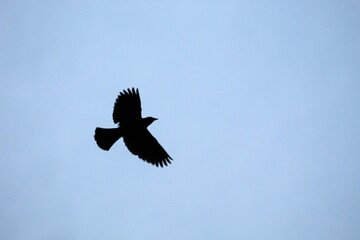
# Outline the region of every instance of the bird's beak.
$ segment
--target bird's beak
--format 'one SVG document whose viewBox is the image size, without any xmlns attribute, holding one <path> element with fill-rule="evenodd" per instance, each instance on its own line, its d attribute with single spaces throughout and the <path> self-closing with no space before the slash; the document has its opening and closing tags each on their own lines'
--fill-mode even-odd
<svg viewBox="0 0 360 240">
<path fill-rule="evenodd" d="M 158 118 L 154 118 L 154 121 L 158 120 Z"/>
</svg>

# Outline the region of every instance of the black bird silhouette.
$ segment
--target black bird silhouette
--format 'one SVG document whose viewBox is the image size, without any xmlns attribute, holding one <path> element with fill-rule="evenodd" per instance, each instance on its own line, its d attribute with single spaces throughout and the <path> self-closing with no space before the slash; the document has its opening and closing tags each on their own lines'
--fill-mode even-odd
<svg viewBox="0 0 360 240">
<path fill-rule="evenodd" d="M 100 148 L 104 150 L 109 150 L 116 141 L 122 137 L 126 146 L 132 154 L 136 155 L 143 160 L 154 165 L 163 167 L 165 165 L 170 164 L 172 159 L 164 149 L 146 128 L 157 119 L 152 117 L 141 118 L 141 103 L 138 89 L 131 88 L 119 93 L 114 105 L 113 116 L 114 123 L 120 126 L 117 128 L 96 128 L 94 138 Z"/>
</svg>

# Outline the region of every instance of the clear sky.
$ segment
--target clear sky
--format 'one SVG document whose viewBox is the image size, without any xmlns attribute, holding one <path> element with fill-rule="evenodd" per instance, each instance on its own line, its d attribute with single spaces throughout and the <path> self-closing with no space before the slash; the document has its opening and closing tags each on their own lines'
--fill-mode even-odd
<svg viewBox="0 0 360 240">
<path fill-rule="evenodd" d="M 189 1 L 4 1 L 0 1 L 0 107 L 1 113 L 0 206 L 0 240 L 99 239 L 215 240 L 219 239 L 276 240 L 333 239 L 359 240 L 360 234 L 360 1 Z M 121 139 L 108 153 L 98 148 L 93 138 L 95 126 L 113 127 L 112 118 L 113 104 L 119 92 L 129 87 L 139 87 L 144 115 L 159 118 L 149 129 L 175 161 L 168 168 L 157 168 L 142 161 L 128 152 Z"/>
</svg>

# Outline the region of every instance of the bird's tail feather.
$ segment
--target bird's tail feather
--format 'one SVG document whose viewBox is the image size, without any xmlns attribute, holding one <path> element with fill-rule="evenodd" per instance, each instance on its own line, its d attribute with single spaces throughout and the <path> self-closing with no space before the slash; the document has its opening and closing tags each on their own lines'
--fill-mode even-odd
<svg viewBox="0 0 360 240">
<path fill-rule="evenodd" d="M 110 129 L 100 128 L 99 127 L 95 129 L 95 133 L 94 137 L 97 144 L 101 149 L 108 151 L 117 140 L 122 137 L 122 132 L 120 128 L 108 128 Z"/>
</svg>

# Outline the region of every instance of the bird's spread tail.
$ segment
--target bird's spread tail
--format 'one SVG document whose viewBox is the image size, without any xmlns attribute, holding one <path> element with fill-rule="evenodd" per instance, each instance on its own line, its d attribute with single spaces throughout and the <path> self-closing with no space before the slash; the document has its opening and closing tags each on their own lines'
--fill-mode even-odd
<svg viewBox="0 0 360 240">
<path fill-rule="evenodd" d="M 108 129 L 102 128 L 96 128 L 94 137 L 97 144 L 101 149 L 108 151 L 117 140 L 122 137 L 122 132 L 120 128 L 112 128 Z"/>
</svg>

